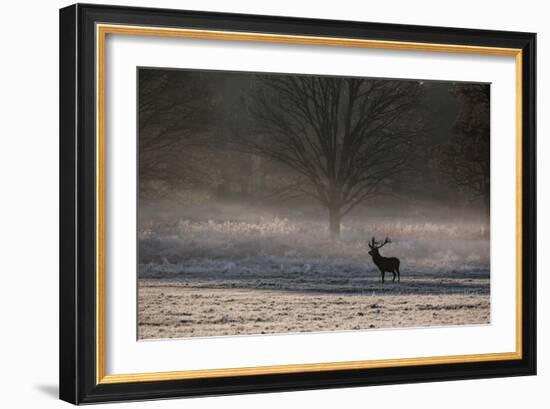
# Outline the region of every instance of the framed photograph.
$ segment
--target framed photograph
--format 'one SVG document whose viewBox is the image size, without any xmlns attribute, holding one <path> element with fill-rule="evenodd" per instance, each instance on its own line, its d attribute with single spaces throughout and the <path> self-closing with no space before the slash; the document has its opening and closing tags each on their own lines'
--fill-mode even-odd
<svg viewBox="0 0 550 409">
<path fill-rule="evenodd" d="M 536 374 L 535 34 L 527 33 L 75 4 L 60 11 L 60 399 L 77 404 L 97 402 L 358 386 Z"/>
</svg>

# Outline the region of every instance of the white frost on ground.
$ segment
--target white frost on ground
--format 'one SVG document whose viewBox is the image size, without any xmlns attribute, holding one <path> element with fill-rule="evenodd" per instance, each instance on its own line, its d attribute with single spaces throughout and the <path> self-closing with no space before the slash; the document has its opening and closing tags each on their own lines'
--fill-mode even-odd
<svg viewBox="0 0 550 409">
<path fill-rule="evenodd" d="M 139 284 L 139 339 L 279 333 L 342 330 L 475 324 L 488 324 L 490 311 L 488 294 L 445 294 L 431 295 L 419 294 L 409 295 L 397 294 L 393 295 L 374 291 L 363 294 L 333 293 L 310 293 L 252 289 L 195 287 L 187 282 L 175 282 L 163 280 L 141 280 Z"/>
<path fill-rule="evenodd" d="M 325 223 L 307 222 L 293 223 L 285 219 L 260 217 L 256 220 L 214 221 L 180 220 L 174 223 L 157 223 L 144 226 L 139 235 L 139 338 L 157 338 L 248 334 L 441 325 L 478 324 L 489 323 L 489 240 L 480 234 L 478 225 L 465 223 L 449 224 L 395 222 L 363 224 L 356 222 L 343 225 L 341 241 L 329 240 Z M 367 243 L 374 234 L 378 237 L 390 236 L 393 242 L 379 251 L 386 256 L 395 256 L 401 259 L 401 283 L 391 283 L 391 274 L 386 274 L 386 283 L 381 285 L 380 276 L 369 255 Z"/>
</svg>

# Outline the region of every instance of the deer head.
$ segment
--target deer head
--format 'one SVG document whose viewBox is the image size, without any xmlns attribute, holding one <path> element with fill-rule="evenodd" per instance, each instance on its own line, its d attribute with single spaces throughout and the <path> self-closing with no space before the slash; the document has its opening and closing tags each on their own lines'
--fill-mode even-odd
<svg viewBox="0 0 550 409">
<path fill-rule="evenodd" d="M 376 241 L 374 236 L 372 239 L 368 244 L 371 250 L 368 254 L 372 256 L 379 255 L 378 249 L 382 247 L 386 244 L 391 243 L 391 241 L 387 236 L 384 241 L 384 242 L 381 243 Z"/>
</svg>

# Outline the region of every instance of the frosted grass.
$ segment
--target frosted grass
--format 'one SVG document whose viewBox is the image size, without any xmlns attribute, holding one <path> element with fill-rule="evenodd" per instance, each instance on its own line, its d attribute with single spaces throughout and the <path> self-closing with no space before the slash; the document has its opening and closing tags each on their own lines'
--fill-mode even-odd
<svg viewBox="0 0 550 409">
<path fill-rule="evenodd" d="M 339 275 L 339 272 L 371 273 L 377 271 L 368 254 L 368 241 L 374 236 L 381 238 L 388 236 L 393 240 L 380 251 L 383 255 L 400 257 L 403 272 L 419 274 L 448 273 L 456 272 L 476 274 L 482 272 L 489 273 L 489 239 L 481 235 L 479 226 L 475 224 L 382 222 L 343 224 L 341 238 L 337 241 L 330 240 L 325 223 L 308 221 L 297 222 L 284 218 L 269 218 L 261 217 L 254 221 L 195 221 L 180 219 L 172 223 L 145 224 L 139 233 L 139 269 L 141 277 L 171 277 L 188 273 L 209 275 L 220 274 L 231 276 L 311 273 Z"/>
</svg>

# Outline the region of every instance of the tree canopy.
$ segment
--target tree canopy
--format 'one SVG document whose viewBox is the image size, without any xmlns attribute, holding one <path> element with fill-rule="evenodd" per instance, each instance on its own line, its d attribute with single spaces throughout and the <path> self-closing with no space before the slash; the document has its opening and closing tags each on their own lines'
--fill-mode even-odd
<svg viewBox="0 0 550 409">
<path fill-rule="evenodd" d="M 254 122 L 253 132 L 238 135 L 237 142 L 253 153 L 285 164 L 300 176 L 300 182 L 295 184 L 295 189 L 314 198 L 329 210 L 330 232 L 335 236 L 339 236 L 341 219 L 348 214 L 360 203 L 385 191 L 389 183 L 400 173 L 406 170 L 417 148 L 422 128 L 422 118 L 415 110 L 422 87 L 421 82 L 313 76 L 260 76 L 259 81 L 259 91 L 250 109 Z"/>
</svg>

